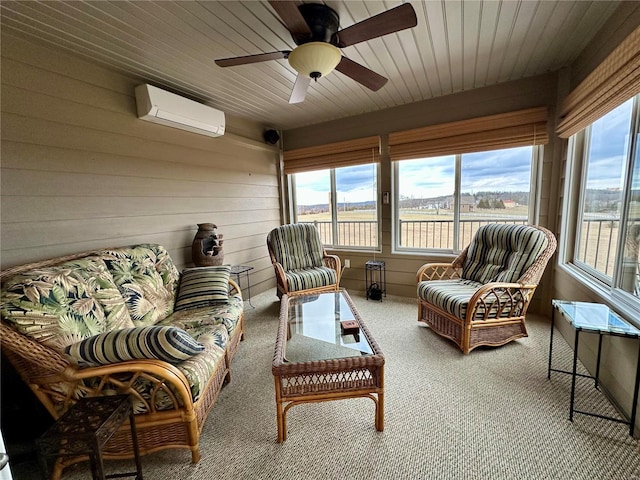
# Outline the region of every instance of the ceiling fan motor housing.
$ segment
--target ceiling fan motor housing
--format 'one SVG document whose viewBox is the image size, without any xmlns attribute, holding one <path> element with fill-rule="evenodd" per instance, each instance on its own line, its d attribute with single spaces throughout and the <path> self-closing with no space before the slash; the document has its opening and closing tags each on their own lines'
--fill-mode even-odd
<svg viewBox="0 0 640 480">
<path fill-rule="evenodd" d="M 333 9 L 323 4 L 311 3 L 305 3 L 298 6 L 302 15 L 311 31 L 311 38 L 307 35 L 301 36 L 292 35 L 294 42 L 298 45 L 310 42 L 323 42 L 335 45 L 336 35 L 339 28 L 339 16 Z"/>
</svg>

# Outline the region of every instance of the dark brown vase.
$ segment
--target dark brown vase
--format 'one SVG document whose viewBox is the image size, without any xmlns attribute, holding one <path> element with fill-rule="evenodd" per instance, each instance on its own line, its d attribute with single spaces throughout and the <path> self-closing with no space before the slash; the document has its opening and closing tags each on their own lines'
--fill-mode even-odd
<svg viewBox="0 0 640 480">
<path fill-rule="evenodd" d="M 192 261 L 197 266 L 213 266 L 222 265 L 224 259 L 222 234 L 217 234 L 216 231 L 217 226 L 212 223 L 202 223 L 198 225 L 198 230 L 194 238 L 192 245 Z"/>
</svg>

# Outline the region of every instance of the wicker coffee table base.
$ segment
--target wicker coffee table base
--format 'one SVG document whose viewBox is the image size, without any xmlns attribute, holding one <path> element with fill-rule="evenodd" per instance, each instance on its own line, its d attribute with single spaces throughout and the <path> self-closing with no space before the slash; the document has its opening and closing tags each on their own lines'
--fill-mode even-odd
<svg viewBox="0 0 640 480">
<path fill-rule="evenodd" d="M 332 359 L 301 362 L 289 362 L 285 357 L 285 348 L 288 336 L 288 313 L 290 297 L 286 295 L 282 299 L 280 315 L 280 322 L 272 370 L 275 382 L 275 393 L 277 413 L 278 443 L 284 442 L 287 438 L 286 415 L 289 409 L 295 405 L 353 398 L 369 398 L 375 403 L 375 426 L 377 431 L 384 431 L 384 356 L 359 315 L 346 291 L 341 291 L 340 295 L 344 297 L 360 327 L 360 333 L 366 337 L 373 354 L 353 356 Z"/>
<path fill-rule="evenodd" d="M 353 392 L 348 394 L 340 392 L 312 395 L 307 395 L 299 398 L 293 397 L 285 399 L 279 398 L 280 377 L 275 376 L 276 390 L 277 421 L 278 433 L 277 440 L 279 444 L 287 440 L 286 413 L 293 406 L 305 403 L 311 403 L 352 398 L 370 398 L 375 404 L 375 427 L 377 431 L 384 431 L 384 397 L 383 388 L 381 387 L 379 392 L 374 393 L 364 392 Z"/>
</svg>

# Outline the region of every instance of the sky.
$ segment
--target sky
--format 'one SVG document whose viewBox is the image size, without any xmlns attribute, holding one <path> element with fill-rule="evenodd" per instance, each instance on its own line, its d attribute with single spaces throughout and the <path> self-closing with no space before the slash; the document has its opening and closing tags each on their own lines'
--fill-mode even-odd
<svg viewBox="0 0 640 480">
<path fill-rule="evenodd" d="M 599 189 L 610 188 L 622 188 L 623 175 L 628 146 L 628 135 L 632 113 L 632 101 L 631 99 L 594 123 L 591 130 L 590 150 L 587 178 L 587 188 Z"/>
<path fill-rule="evenodd" d="M 461 192 L 466 193 L 476 193 L 480 191 L 530 191 L 530 182 L 532 147 L 521 147 L 494 151 L 466 154 L 462 156 Z M 592 128 L 587 188 L 621 188 L 628 145 L 628 134 L 632 110 L 632 99 L 596 122 Z M 399 189 L 402 197 L 427 198 L 453 195 L 454 186 L 455 156 L 444 156 L 422 159 L 401 161 L 399 167 Z M 376 189 L 374 164 L 336 169 L 336 186 L 338 194 L 338 202 L 361 202 L 374 200 Z M 319 172 L 300 173 L 296 175 L 297 200 L 299 205 L 327 204 L 331 185 L 329 170 Z M 640 175 L 636 175 L 634 188 L 640 188 Z"/>
<path fill-rule="evenodd" d="M 528 191 L 531 165 L 531 147 L 520 148 L 463 155 L 462 192 L 476 192 L 484 190 L 517 191 Z M 400 192 L 404 197 L 427 198 L 453 194 L 454 156 L 446 156 L 400 162 Z M 376 189 L 375 178 L 375 167 L 370 165 L 337 169 L 336 182 L 339 202 L 350 202 L 373 201 Z M 330 187 L 329 170 L 318 172 L 309 172 L 296 175 L 297 200 L 299 205 L 314 205 L 328 202 Z"/>
</svg>

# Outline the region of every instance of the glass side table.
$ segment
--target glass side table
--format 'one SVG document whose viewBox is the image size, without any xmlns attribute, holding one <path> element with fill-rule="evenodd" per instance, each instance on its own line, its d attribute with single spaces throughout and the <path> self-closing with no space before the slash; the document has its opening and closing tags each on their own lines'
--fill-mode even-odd
<svg viewBox="0 0 640 480">
<path fill-rule="evenodd" d="M 607 416 L 575 409 L 575 384 L 577 376 L 594 379 L 594 386 L 598 390 L 603 335 L 610 335 L 636 339 L 640 338 L 640 330 L 623 319 L 605 305 L 595 303 L 552 300 L 553 311 L 552 315 L 547 378 L 550 379 L 551 372 L 563 373 L 572 375 L 570 402 L 570 413 L 569 420 L 573 421 L 574 413 L 592 416 L 629 425 L 629 434 L 633 437 L 637 410 L 638 390 L 640 383 L 640 341 L 639 346 L 632 407 L 629 421 L 614 417 Z M 573 361 L 572 370 L 568 371 L 552 368 L 553 332 L 556 312 L 569 322 L 575 331 Z M 576 373 L 580 333 L 584 332 L 598 334 L 598 350 L 595 376 Z"/>
<path fill-rule="evenodd" d="M 241 290 L 242 289 L 241 282 L 241 275 L 245 274 L 247 286 L 247 292 L 248 296 L 247 300 L 252 309 L 255 309 L 251 302 L 250 281 L 249 276 L 249 272 L 255 268 L 251 266 L 239 265 L 232 265 L 231 268 L 230 273 L 236 277 L 236 281 Z"/>
<path fill-rule="evenodd" d="M 89 456 L 92 475 L 93 480 L 120 477 L 133 477 L 137 480 L 143 479 L 138 447 L 134 415 L 130 395 L 112 395 L 114 396 L 90 397 L 81 399 L 64 413 L 37 441 L 38 450 L 42 472 L 45 478 L 50 479 L 47 459 L 52 458 L 57 458 L 54 470 L 59 472 L 63 466 L 61 457 L 76 457 Z M 130 426 L 136 471 L 134 472 L 105 475 L 102 457 L 102 448 L 128 418 Z"/>
</svg>

